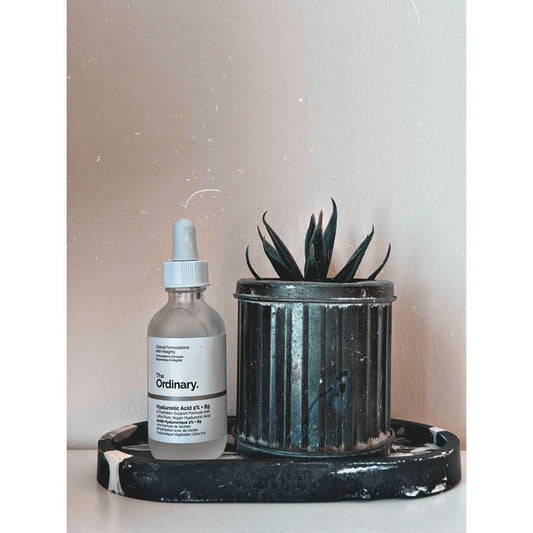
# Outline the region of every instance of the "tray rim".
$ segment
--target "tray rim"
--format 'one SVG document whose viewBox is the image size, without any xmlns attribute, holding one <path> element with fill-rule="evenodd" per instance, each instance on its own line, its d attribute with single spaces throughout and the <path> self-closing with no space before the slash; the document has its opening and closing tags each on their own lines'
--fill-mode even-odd
<svg viewBox="0 0 533 533">
<path fill-rule="evenodd" d="M 419 461 L 421 456 L 425 459 L 444 456 L 460 450 L 460 440 L 455 434 L 442 428 L 423 423 L 401 419 L 391 418 L 391 425 L 396 426 L 408 425 L 431 431 L 431 429 L 438 430 L 433 435 L 435 445 L 439 435 L 445 442 L 434 450 L 429 450 L 420 454 L 396 456 L 368 454 L 364 455 L 344 454 L 333 454 L 329 455 L 321 454 L 314 457 L 310 454 L 292 455 L 260 455 L 252 456 L 236 453 L 244 460 L 256 462 L 262 461 L 271 462 L 300 462 L 304 463 L 315 462 L 352 462 L 363 465 L 365 463 L 391 463 L 414 461 Z M 115 450 L 122 451 L 119 444 L 131 434 L 121 437 L 124 431 L 133 427 L 139 428 L 147 425 L 147 421 L 141 421 L 119 427 L 104 434 L 98 441 L 98 451 L 110 451 Z M 222 456 L 216 459 L 190 460 L 183 461 L 177 460 L 162 460 L 131 454 L 135 461 L 144 462 L 160 462 L 176 464 L 192 464 L 217 462 L 234 460 Z M 235 438 L 236 444 L 238 440 L 232 428 L 227 434 Z M 392 431 L 394 437 L 391 441 L 391 445 L 398 436 Z M 235 417 L 228 416 L 229 420 Z"/>
</svg>

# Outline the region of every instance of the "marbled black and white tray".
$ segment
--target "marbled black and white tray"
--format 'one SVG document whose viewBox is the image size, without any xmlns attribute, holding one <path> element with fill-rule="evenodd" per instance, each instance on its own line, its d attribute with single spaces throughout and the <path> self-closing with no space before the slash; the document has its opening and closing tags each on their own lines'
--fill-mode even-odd
<svg viewBox="0 0 533 533">
<path fill-rule="evenodd" d="M 167 502 L 266 502 L 367 500 L 383 498 L 409 498 L 435 495 L 450 489 L 460 481 L 461 475 L 459 439 L 452 433 L 437 427 L 401 420 L 392 420 L 392 427 L 396 435 L 390 455 L 383 457 L 316 459 L 272 458 L 255 458 L 242 456 L 237 453 L 231 430 L 235 422 L 234 417 L 228 417 L 228 444 L 223 455 L 216 460 L 176 461 L 157 460 L 152 457 L 147 442 L 147 421 L 121 427 L 103 435 L 98 444 L 97 480 L 105 488 L 117 494 L 138 499 Z"/>
</svg>

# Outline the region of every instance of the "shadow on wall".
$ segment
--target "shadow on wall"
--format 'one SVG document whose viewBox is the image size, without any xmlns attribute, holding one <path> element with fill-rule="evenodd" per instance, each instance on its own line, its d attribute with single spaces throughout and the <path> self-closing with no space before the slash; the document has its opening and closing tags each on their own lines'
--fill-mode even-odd
<svg viewBox="0 0 533 533">
<path fill-rule="evenodd" d="M 464 347 L 461 338 L 456 338 L 450 329 L 457 318 L 457 310 L 452 302 L 440 303 L 434 301 L 435 291 L 446 291 L 447 279 L 430 279 L 421 276 L 419 271 L 401 267 L 396 270 L 405 274 L 401 279 L 395 279 L 395 291 L 398 298 L 394 305 L 393 322 L 392 375 L 392 414 L 397 417 L 400 412 L 401 417 L 439 426 L 461 434 L 465 416 L 463 408 L 465 393 L 465 382 L 463 360 Z M 420 257 L 411 256 L 412 265 L 416 265 Z M 461 447 L 466 449 L 466 437 L 461 440 Z M 446 409 L 442 404 L 442 398 L 446 399 Z M 456 386 L 452 391 L 450 387 L 454 382 Z"/>
</svg>

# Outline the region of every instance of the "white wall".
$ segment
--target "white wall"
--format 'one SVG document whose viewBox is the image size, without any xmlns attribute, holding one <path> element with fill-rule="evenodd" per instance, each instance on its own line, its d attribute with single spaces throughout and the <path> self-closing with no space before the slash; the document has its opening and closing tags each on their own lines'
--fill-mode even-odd
<svg viewBox="0 0 533 533">
<path fill-rule="evenodd" d="M 220 311 L 227 324 L 230 413 L 235 411 L 236 303 L 232 296 L 237 278 L 249 276 L 243 259 L 248 243 L 256 268 L 265 275 L 272 272 L 261 251 L 255 227 L 263 211 L 269 208 L 271 223 L 300 256 L 309 215 L 323 207 L 329 213 L 331 195 L 338 201 L 340 217 L 334 264 L 338 269 L 374 222 L 377 233 L 360 273 L 370 273 L 392 242 L 392 255 L 382 277 L 394 281 L 398 300 L 394 305 L 393 352 L 393 416 L 431 423 L 455 431 L 465 444 L 465 305 L 464 4 L 458 0 L 227 1 L 69 0 L 69 136 L 68 291 L 69 295 L 68 446 L 95 447 L 99 435 L 112 428 L 146 418 L 145 338 L 147 322 L 166 300 L 161 284 L 161 262 L 170 256 L 172 222 L 183 215 L 197 222 L 201 257 L 209 260 L 212 285 L 205 298 Z M 216 192 L 188 197 L 205 188 L 220 190 Z"/>
</svg>

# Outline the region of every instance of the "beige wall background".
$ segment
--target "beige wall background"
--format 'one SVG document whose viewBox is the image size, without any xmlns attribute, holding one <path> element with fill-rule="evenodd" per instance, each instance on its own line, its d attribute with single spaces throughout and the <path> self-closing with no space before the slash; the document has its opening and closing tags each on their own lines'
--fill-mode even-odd
<svg viewBox="0 0 533 533">
<path fill-rule="evenodd" d="M 237 278 L 249 276 L 243 256 L 247 243 L 257 270 L 266 275 L 272 271 L 262 253 L 255 227 L 266 208 L 272 224 L 300 257 L 309 214 L 324 208 L 329 216 L 331 195 L 336 199 L 341 214 L 333 266 L 339 268 L 374 223 L 377 231 L 360 273 L 370 273 L 392 243 L 392 256 L 381 277 L 394 281 L 398 300 L 394 305 L 393 350 L 393 416 L 434 424 L 455 431 L 465 443 L 465 8 L 461 0 L 339 0 L 245 1 L 69 0 L 68 37 L 68 447 L 95 447 L 99 436 L 109 429 L 146 418 L 145 334 L 150 317 L 166 302 L 160 264 L 170 256 L 172 222 L 186 216 L 197 223 L 200 257 L 209 260 L 211 283 L 205 298 L 223 315 L 228 331 L 229 410 L 234 413 L 236 374 L 236 302 L 232 296 Z"/>
</svg>

